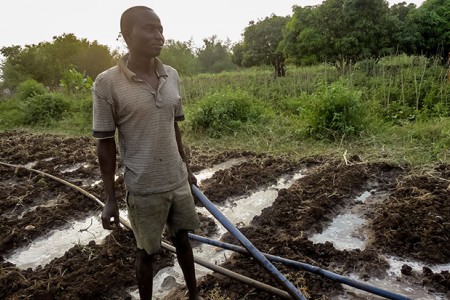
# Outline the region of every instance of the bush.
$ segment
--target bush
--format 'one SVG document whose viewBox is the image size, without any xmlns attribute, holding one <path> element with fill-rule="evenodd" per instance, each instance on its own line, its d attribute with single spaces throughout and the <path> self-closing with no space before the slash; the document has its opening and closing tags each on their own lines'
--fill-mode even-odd
<svg viewBox="0 0 450 300">
<path fill-rule="evenodd" d="M 318 139 L 323 139 L 336 140 L 354 135 L 363 129 L 364 109 L 361 99 L 361 92 L 352 90 L 341 81 L 339 81 L 328 86 L 324 85 L 319 86 L 318 91 L 312 95 L 311 99 L 305 106 L 303 110 L 303 115 L 307 125 L 307 133 L 312 137 Z"/>
<path fill-rule="evenodd" d="M 229 90 L 221 93 L 214 93 L 206 96 L 193 105 L 192 114 L 189 118 L 192 129 L 195 130 L 205 131 L 209 136 L 217 138 L 223 135 L 232 133 L 239 129 L 243 124 L 256 121 L 259 117 L 261 113 L 261 107 L 250 94 L 241 90 L 233 91 Z"/>
<path fill-rule="evenodd" d="M 60 81 L 60 86 L 64 88 L 67 93 L 77 93 L 90 91 L 93 85 L 93 81 L 90 76 L 86 76 L 72 67 L 65 71 L 61 80 Z"/>
<path fill-rule="evenodd" d="M 17 98 L 10 97 L 0 101 L 0 131 L 6 130 L 13 129 L 22 125 L 23 123 L 23 113 L 20 101 Z"/>
<path fill-rule="evenodd" d="M 44 85 L 32 79 L 31 79 L 24 81 L 18 85 L 17 90 L 19 99 L 25 102 L 34 97 L 40 95 L 45 94 L 47 91 Z"/>
<path fill-rule="evenodd" d="M 29 99 L 23 106 L 24 112 L 24 120 L 25 124 L 30 125 L 37 124 L 47 126 L 53 121 L 57 121 L 62 119 L 64 115 L 70 108 L 70 103 L 65 99 L 63 95 L 54 93 L 45 93 L 47 94 L 38 95 L 34 97 Z"/>
</svg>

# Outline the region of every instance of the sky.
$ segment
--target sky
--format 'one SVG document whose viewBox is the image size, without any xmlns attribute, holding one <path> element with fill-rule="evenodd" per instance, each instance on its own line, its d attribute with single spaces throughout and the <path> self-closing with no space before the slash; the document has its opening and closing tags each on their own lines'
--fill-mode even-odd
<svg viewBox="0 0 450 300">
<path fill-rule="evenodd" d="M 163 25 L 165 38 L 184 42 L 192 39 L 197 47 L 204 45 L 202 39 L 216 35 L 218 39 L 224 41 L 228 39 L 233 43 L 241 41 L 243 31 L 252 20 L 257 21 L 273 14 L 280 16 L 292 15 L 292 9 L 293 5 L 304 6 L 321 4 L 323 0 L 221 0 L 155 0 L 151 1 L 119 0 L 44 0 L 40 1 L 32 0 L 3 0 L 0 16 L 0 49 L 4 46 L 34 44 L 45 41 L 52 41 L 52 36 L 58 36 L 64 33 L 73 33 L 79 38 L 85 38 L 91 41 L 97 40 L 101 44 L 106 45 L 112 49 L 124 50 L 123 42 L 116 40 L 120 30 L 119 25 L 120 16 L 125 9 L 137 5 L 143 5 L 153 8 L 159 16 Z M 413 3 L 419 6 L 424 0 L 403 0 L 407 3 Z M 390 5 L 403 1 L 388 0 Z"/>
</svg>

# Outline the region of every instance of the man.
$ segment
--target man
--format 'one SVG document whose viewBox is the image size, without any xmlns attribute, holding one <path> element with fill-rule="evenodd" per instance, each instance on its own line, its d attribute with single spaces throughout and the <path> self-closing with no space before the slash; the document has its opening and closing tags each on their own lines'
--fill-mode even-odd
<svg viewBox="0 0 450 300">
<path fill-rule="evenodd" d="M 136 264 L 136 273 L 141 300 L 152 298 L 153 263 L 154 255 L 159 251 L 163 229 L 166 222 L 185 279 L 189 294 L 189 299 L 201 299 L 197 291 L 192 249 L 188 237 L 188 232 L 198 228 L 199 222 L 189 184 L 196 184 L 196 179 L 189 169 L 183 148 L 180 131 L 177 122 L 184 119 L 179 87 L 179 78 L 175 69 L 162 64 L 158 57 L 164 45 L 163 27 L 157 14 L 149 7 L 137 6 L 128 9 L 122 15 L 120 23 L 122 34 L 130 52 L 119 60 L 119 65 L 105 71 L 96 78 L 93 90 L 93 136 L 98 139 L 98 157 L 105 193 L 105 206 L 102 213 L 102 224 L 105 229 L 113 229 L 119 222 L 119 212 L 115 192 L 114 180 L 116 164 L 116 153 L 115 132 L 117 128 L 121 160 L 125 168 L 124 176 L 127 192 L 126 198 L 129 217 L 137 243 Z"/>
</svg>

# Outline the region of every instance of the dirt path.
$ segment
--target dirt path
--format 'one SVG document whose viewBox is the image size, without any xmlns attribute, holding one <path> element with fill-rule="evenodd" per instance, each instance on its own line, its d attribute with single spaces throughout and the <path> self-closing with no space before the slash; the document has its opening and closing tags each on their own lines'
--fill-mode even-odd
<svg viewBox="0 0 450 300">
<path fill-rule="evenodd" d="M 192 170 L 198 171 L 232 158 L 245 157 L 246 161 L 229 169 L 220 171 L 202 183 L 202 190 L 211 201 L 220 202 L 230 197 L 247 195 L 254 190 L 274 183 L 281 176 L 306 167 L 309 172 L 288 189 L 281 190 L 273 206 L 267 208 L 241 231 L 262 251 L 303 262 L 345 275 L 357 270 L 362 279 L 383 277 L 389 266 L 383 255 L 395 255 L 399 257 L 417 259 L 425 264 L 450 263 L 450 165 L 437 165 L 426 170 L 414 171 L 384 163 L 363 163 L 357 160 L 345 165 L 344 161 L 321 158 L 295 162 L 285 157 L 272 157 L 250 153 L 207 153 L 188 148 Z M 59 183 L 21 168 L 13 169 L 0 165 L 0 299 L 126 299 L 130 297 L 126 289 L 135 285 L 134 266 L 134 243 L 132 234 L 126 229 L 113 231 L 102 244 L 75 245 L 62 256 L 53 260 L 48 264 L 35 269 L 21 270 L 4 259 L 11 254 L 53 230 L 63 228 L 74 221 L 84 219 L 98 209 L 98 205 L 71 189 Z M 26 165 L 64 179 L 87 190 L 95 196 L 101 198 L 100 176 L 96 162 L 94 140 L 87 138 L 71 138 L 48 135 L 34 135 L 22 132 L 0 132 L 0 161 L 12 164 Z M 321 231 L 340 211 L 351 206 L 362 211 L 369 222 L 365 229 L 367 244 L 364 250 L 338 250 L 331 243 L 315 244 L 307 238 L 312 234 Z M 270 295 L 213 273 L 200 280 L 201 293 L 213 299 L 274 299 Z M 327 299 L 343 290 L 341 285 L 313 274 L 277 265 L 281 271 L 311 299 Z M 431 292 L 450 293 L 450 276 L 448 271 L 433 273 L 429 267 L 418 273 L 405 264 L 397 279 L 401 281 L 415 282 L 419 289 L 423 286 Z M 280 287 L 270 276 L 251 260 L 235 253 L 223 266 L 250 277 Z M 353 203 L 356 196 L 373 189 L 384 192 L 388 198 L 375 204 Z M 157 270 L 173 264 L 173 255 L 162 250 L 155 265 Z M 210 236 L 216 231 L 210 217 L 201 216 L 203 227 L 197 234 Z M 123 198 L 123 178 L 118 177 L 119 197 Z M 235 240 L 228 236 L 223 239 L 233 244 Z"/>
</svg>

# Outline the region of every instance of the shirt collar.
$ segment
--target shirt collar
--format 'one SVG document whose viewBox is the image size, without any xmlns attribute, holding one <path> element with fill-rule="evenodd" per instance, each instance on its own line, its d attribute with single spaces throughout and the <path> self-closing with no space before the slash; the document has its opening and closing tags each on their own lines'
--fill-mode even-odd
<svg viewBox="0 0 450 300">
<path fill-rule="evenodd" d="M 119 69 L 131 80 L 136 78 L 136 74 L 129 69 L 128 70 L 127 63 L 130 54 L 126 54 L 119 59 L 118 65 Z M 155 63 L 156 73 L 158 77 L 168 77 L 167 73 L 163 64 L 159 58 L 155 57 Z"/>
</svg>

